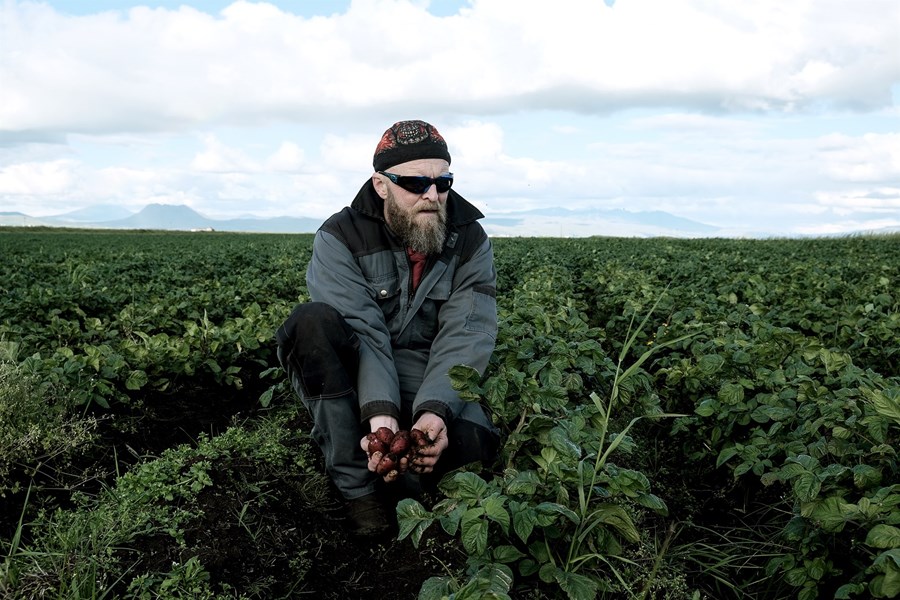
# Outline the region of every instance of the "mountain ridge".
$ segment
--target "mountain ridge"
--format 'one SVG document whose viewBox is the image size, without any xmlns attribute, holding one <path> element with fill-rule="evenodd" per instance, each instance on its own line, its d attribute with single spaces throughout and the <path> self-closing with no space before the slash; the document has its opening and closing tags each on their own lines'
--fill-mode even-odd
<svg viewBox="0 0 900 600">
<path fill-rule="evenodd" d="M 814 237 L 801 235 L 781 235 L 770 232 L 729 229 L 681 217 L 662 211 L 630 211 L 619 208 L 612 209 L 594 208 L 576 210 L 562 207 L 551 207 L 507 212 L 488 212 L 480 222 L 489 235 L 495 237 L 578 237 L 599 236 L 622 237 L 721 237 L 744 238 L 785 237 Z M 325 219 L 321 218 L 281 216 L 270 218 L 246 216 L 227 219 L 210 218 L 185 205 L 150 203 L 134 214 L 121 206 L 99 204 L 52 216 L 35 217 L 19 212 L 0 212 L 0 226 L 32 227 L 37 226 L 103 229 L 185 231 L 210 231 L 261 233 L 315 233 Z M 895 233 L 897 228 L 883 230 L 858 233 Z"/>
</svg>

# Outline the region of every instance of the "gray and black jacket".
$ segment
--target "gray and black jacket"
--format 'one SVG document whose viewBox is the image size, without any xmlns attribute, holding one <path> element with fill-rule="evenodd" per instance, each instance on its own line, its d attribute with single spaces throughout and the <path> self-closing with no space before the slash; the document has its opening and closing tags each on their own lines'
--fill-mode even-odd
<svg viewBox="0 0 900 600">
<path fill-rule="evenodd" d="M 434 412 L 450 424 L 462 411 L 465 403 L 451 387 L 448 370 L 462 363 L 484 372 L 495 344 L 497 330 L 496 277 L 491 243 L 478 221 L 484 215 L 452 189 L 447 197 L 448 235 L 441 256 L 430 256 L 418 288 L 412 294 L 410 262 L 402 242 L 391 233 L 383 217 L 383 202 L 368 179 L 350 205 L 324 222 L 315 237 L 312 258 L 306 275 L 310 300 L 328 303 L 339 311 L 361 340 L 357 386 L 362 421 L 381 414 L 400 418 L 401 400 L 412 401 L 413 422 L 424 411 Z"/>
</svg>

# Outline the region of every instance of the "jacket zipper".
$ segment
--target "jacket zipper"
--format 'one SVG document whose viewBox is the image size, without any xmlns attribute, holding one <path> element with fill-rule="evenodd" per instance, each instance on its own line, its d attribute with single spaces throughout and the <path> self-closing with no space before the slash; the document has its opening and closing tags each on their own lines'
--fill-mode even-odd
<svg viewBox="0 0 900 600">
<path fill-rule="evenodd" d="M 413 264 L 411 259 L 406 248 L 404 248 L 404 256 L 406 257 L 408 269 L 408 287 L 407 308 L 407 312 L 410 310 L 415 292 L 413 285 Z"/>
</svg>

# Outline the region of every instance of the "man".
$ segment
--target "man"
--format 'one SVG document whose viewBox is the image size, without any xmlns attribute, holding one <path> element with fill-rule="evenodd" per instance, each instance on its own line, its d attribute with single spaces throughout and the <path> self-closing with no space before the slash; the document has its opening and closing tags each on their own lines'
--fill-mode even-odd
<svg viewBox="0 0 900 600">
<path fill-rule="evenodd" d="M 397 122 L 384 133 L 374 152 L 374 174 L 366 181 L 350 205 L 328 219 L 316 233 L 306 279 L 311 302 L 298 306 L 277 332 L 278 358 L 313 419 L 312 436 L 323 452 L 327 472 L 346 500 L 356 533 L 377 535 L 390 527 L 386 490 L 396 489 L 398 478 L 432 487 L 443 473 L 478 460 L 486 465 L 495 459 L 499 435 L 481 405 L 462 401 L 451 386 L 448 370 L 462 363 L 484 372 L 494 347 L 497 330 L 496 281 L 491 242 L 477 220 L 484 215 L 451 188 L 450 155 L 445 140 L 431 124 L 416 120 Z M 396 430 L 420 429 L 432 443 L 382 477 L 374 474 L 382 453 L 367 454 L 366 434 L 384 427 Z"/>
</svg>

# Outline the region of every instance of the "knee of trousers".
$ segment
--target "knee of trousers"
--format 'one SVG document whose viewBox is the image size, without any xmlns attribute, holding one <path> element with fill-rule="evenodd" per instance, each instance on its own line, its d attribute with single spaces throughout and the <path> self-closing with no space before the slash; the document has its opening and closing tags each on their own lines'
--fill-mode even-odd
<svg viewBox="0 0 900 600">
<path fill-rule="evenodd" d="M 481 462 L 483 467 L 488 467 L 496 459 L 500 443 L 500 436 L 498 431 L 491 426 L 460 419 L 457 419 L 450 424 L 448 433 L 449 441 L 448 452 L 449 464 L 445 467 L 456 468 L 477 461 Z"/>
<path fill-rule="evenodd" d="M 350 338 L 355 339 L 355 334 L 339 312 L 329 304 L 321 302 L 310 302 L 297 305 L 289 316 L 279 328 L 276 334 L 276 339 L 279 346 L 293 345 L 299 340 L 307 340 L 325 342 L 329 345 L 336 347 L 346 344 Z"/>
<path fill-rule="evenodd" d="M 301 388 L 301 395 L 308 398 L 324 395 L 343 394 L 353 387 L 358 367 L 359 338 L 337 310 L 323 302 L 311 302 L 296 306 L 291 314 L 276 332 L 277 354 L 280 363 Z"/>
</svg>

